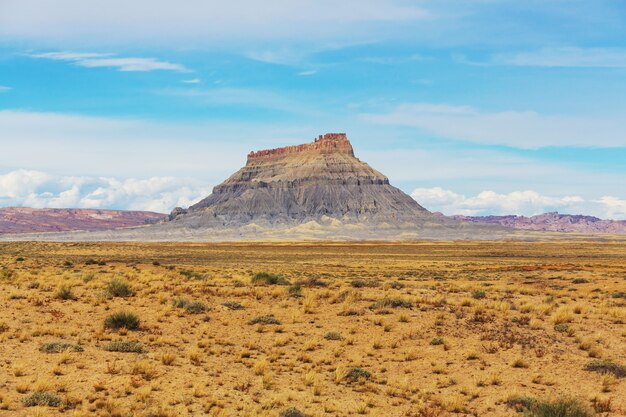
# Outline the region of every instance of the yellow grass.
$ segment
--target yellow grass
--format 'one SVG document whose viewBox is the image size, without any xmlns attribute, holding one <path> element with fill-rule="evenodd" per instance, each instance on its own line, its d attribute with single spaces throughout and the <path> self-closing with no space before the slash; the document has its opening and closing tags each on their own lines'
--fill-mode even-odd
<svg viewBox="0 0 626 417">
<path fill-rule="evenodd" d="M 626 414 L 626 379 L 584 370 L 586 364 L 598 358 L 626 366 L 626 299 L 618 295 L 626 286 L 626 243 L 578 241 L 574 242 L 492 242 L 176 244 L 16 243 L 0 244 L 0 268 L 6 270 L 0 284 L 0 416 L 263 416 L 275 417 L 292 406 L 312 417 L 335 416 L 519 416 L 505 401 L 513 394 L 546 399 L 573 397 L 599 411 Z M 105 319 L 116 312 L 133 313 L 140 321 L 139 330 L 104 328 Z M 36 391 L 54 393 L 65 402 L 59 407 L 26 407 L 21 400 Z M 259 272 L 282 275 L 289 285 L 252 285 L 251 276 Z M 111 297 L 104 289 L 114 278 L 128 283 L 134 294 L 129 297 Z M 78 351 L 66 347 L 57 353 L 41 350 L 43 343 L 62 342 L 83 347 Z M 73 297 L 62 299 L 56 290 L 70 286 Z M 117 351 L 110 346 L 139 348 L 140 352 Z M 107 265 L 84 265 L 87 259 L 105 261 Z M 263 318 L 256 324 L 247 324 L 254 318 Z"/>
</svg>

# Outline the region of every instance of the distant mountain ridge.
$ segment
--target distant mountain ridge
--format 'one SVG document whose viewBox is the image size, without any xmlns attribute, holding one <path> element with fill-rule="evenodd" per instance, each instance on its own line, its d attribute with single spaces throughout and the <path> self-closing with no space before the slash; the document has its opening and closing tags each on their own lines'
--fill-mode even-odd
<svg viewBox="0 0 626 417">
<path fill-rule="evenodd" d="M 593 216 L 561 214 L 557 212 L 551 212 L 529 217 L 513 215 L 497 216 L 465 216 L 461 215 L 445 216 L 450 219 L 483 224 L 494 224 L 521 230 L 563 232 L 588 233 L 603 233 L 626 234 L 626 220 L 607 220 L 598 218 Z"/>
<path fill-rule="evenodd" d="M 28 233 L 72 231 L 80 230 L 91 231 L 108 230 L 118 228 L 137 226 L 155 222 L 164 218 L 166 214 L 144 211 L 106 210 L 92 209 L 50 208 L 10 207 L 8 208 L 0 208 L 0 234 Z"/>
</svg>

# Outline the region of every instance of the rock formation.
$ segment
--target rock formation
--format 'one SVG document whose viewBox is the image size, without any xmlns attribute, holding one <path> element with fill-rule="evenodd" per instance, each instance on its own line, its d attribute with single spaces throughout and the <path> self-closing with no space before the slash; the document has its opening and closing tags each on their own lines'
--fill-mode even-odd
<svg viewBox="0 0 626 417">
<path fill-rule="evenodd" d="M 430 217 L 430 213 L 409 196 L 391 185 L 385 176 L 354 156 L 352 145 L 344 133 L 331 133 L 318 137 L 311 143 L 249 153 L 246 165 L 221 184 L 215 187 L 211 195 L 186 210 L 176 208 L 170 216 L 170 221 L 197 227 L 210 223 L 235 224 L 266 222 L 272 224 L 302 222 L 328 217 L 346 222 L 387 222 L 410 221 L 422 217 Z"/>
<path fill-rule="evenodd" d="M 0 208 L 0 234 L 17 233 L 52 232 L 80 230 L 94 231 L 143 225 L 163 219 L 166 215 L 158 213 L 139 211 L 80 209 L 58 209 L 19 207 L 11 207 L 9 208 Z"/>
<path fill-rule="evenodd" d="M 606 220 L 591 216 L 560 214 L 556 212 L 551 212 L 529 217 L 513 215 L 499 216 L 465 216 L 459 215 L 447 217 L 456 220 L 486 224 L 494 224 L 521 230 L 563 232 L 582 233 L 601 233 L 626 234 L 626 221 L 614 220 Z"/>
</svg>

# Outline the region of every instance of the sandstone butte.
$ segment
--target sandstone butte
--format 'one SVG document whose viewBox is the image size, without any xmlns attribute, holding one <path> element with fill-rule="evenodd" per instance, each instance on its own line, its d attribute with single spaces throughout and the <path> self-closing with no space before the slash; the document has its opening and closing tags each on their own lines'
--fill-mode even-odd
<svg viewBox="0 0 626 417">
<path fill-rule="evenodd" d="M 186 210 L 176 209 L 170 216 L 171 221 L 186 221 L 192 218 L 207 220 L 207 215 L 222 222 L 244 223 L 262 221 L 273 223 L 296 222 L 315 220 L 325 216 L 346 221 L 390 221 L 407 220 L 432 215 L 412 198 L 400 190 L 390 185 L 387 177 L 354 156 L 353 148 L 345 133 L 327 133 L 306 144 L 249 152 L 246 165 L 221 184 L 213 188 L 212 194 Z"/>
</svg>

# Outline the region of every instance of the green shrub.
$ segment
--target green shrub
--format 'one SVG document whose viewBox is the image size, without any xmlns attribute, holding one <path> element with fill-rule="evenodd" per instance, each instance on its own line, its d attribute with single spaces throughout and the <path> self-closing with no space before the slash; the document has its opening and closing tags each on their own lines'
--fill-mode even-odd
<svg viewBox="0 0 626 417">
<path fill-rule="evenodd" d="M 281 412 L 278 417 L 307 417 L 307 415 L 296 408 L 294 407 L 289 407 Z"/>
<path fill-rule="evenodd" d="M 472 297 L 475 299 L 482 299 L 486 298 L 486 292 L 481 290 L 474 290 L 472 293 Z"/>
<path fill-rule="evenodd" d="M 579 402 L 575 400 L 565 400 L 562 399 L 551 402 L 543 402 L 545 401 L 536 402 L 526 411 L 525 416 L 528 417 L 591 417 L 593 414 Z"/>
<path fill-rule="evenodd" d="M 85 261 L 85 265 L 96 265 L 99 263 L 95 260 L 90 258 L 91 259 L 89 259 Z"/>
<path fill-rule="evenodd" d="M 180 270 L 179 273 L 180 274 L 185 277 L 189 279 L 199 280 L 203 280 L 208 279 L 208 274 L 199 273 L 191 270 Z"/>
<path fill-rule="evenodd" d="M 565 323 L 561 323 L 554 325 L 554 330 L 560 332 L 567 332 L 569 329 L 569 325 Z"/>
<path fill-rule="evenodd" d="M 175 298 L 171 301 L 175 307 L 184 309 L 187 313 L 194 314 L 198 314 L 206 311 L 207 309 L 206 305 L 199 301 L 192 301 L 182 298 Z"/>
<path fill-rule="evenodd" d="M 63 262 L 63 267 L 68 268 L 74 267 L 72 266 L 74 265 L 72 261 L 67 260 Z"/>
<path fill-rule="evenodd" d="M 515 396 L 507 399 L 505 403 L 506 403 L 507 407 L 512 408 L 519 412 L 519 411 L 528 410 L 532 408 L 536 404 L 537 400 L 535 398 L 527 396 Z"/>
<path fill-rule="evenodd" d="M 355 367 L 356 368 L 351 368 L 345 375 L 345 379 L 351 382 L 356 382 L 360 380 L 367 380 L 371 378 L 371 373 L 361 368 Z"/>
<path fill-rule="evenodd" d="M 184 308 L 187 313 L 192 314 L 199 314 L 206 311 L 207 309 L 206 305 L 203 303 L 199 301 L 194 301 L 187 303 Z"/>
<path fill-rule="evenodd" d="M 257 324 L 262 324 L 279 325 L 282 323 L 272 315 L 266 315 L 264 316 L 259 316 L 249 321 L 248 324 L 252 325 Z"/>
<path fill-rule="evenodd" d="M 525 417 L 590 417 L 594 414 L 578 401 L 571 399 L 559 399 L 552 401 L 540 401 L 532 397 L 522 396 L 518 396 L 510 398 L 506 402 L 507 406 L 514 409 L 519 412 L 523 411 Z"/>
<path fill-rule="evenodd" d="M 3 266 L 0 270 L 0 279 L 5 280 L 10 280 L 15 277 L 15 272 L 5 266 Z"/>
<path fill-rule="evenodd" d="M 22 257 L 18 257 L 17 259 L 16 257 L 16 262 L 24 262 L 25 260 L 26 259 Z"/>
<path fill-rule="evenodd" d="M 122 279 L 118 278 L 113 278 L 106 284 L 105 291 L 106 295 L 110 298 L 115 297 L 128 297 L 133 296 L 134 292 L 128 282 Z"/>
<path fill-rule="evenodd" d="M 105 346 L 105 350 L 113 352 L 122 352 L 143 353 L 144 349 L 140 343 L 131 341 L 125 341 L 119 340 L 117 341 L 111 341 Z"/>
<path fill-rule="evenodd" d="M 339 332 L 338 332 L 333 331 L 329 332 L 324 335 L 324 339 L 329 340 L 342 340 L 343 338 Z"/>
<path fill-rule="evenodd" d="M 395 289 L 401 289 L 405 287 L 405 284 L 402 283 L 397 281 L 395 281 L 390 284 L 390 288 Z"/>
<path fill-rule="evenodd" d="M 589 283 L 589 281 L 587 279 L 583 278 L 576 278 L 572 280 L 573 285 L 574 284 L 580 284 Z"/>
<path fill-rule="evenodd" d="M 364 280 L 362 279 L 355 279 L 351 281 L 351 286 L 355 288 L 359 288 L 370 287 L 370 288 L 377 287 L 380 285 L 378 281 L 373 279 Z"/>
<path fill-rule="evenodd" d="M 611 297 L 616 299 L 621 298 L 622 298 L 626 299 L 626 292 L 619 291 L 612 294 Z"/>
<path fill-rule="evenodd" d="M 75 300 L 76 298 L 72 291 L 72 287 L 69 285 L 64 285 L 60 286 L 56 294 L 56 298 L 63 300 Z"/>
<path fill-rule="evenodd" d="M 444 339 L 441 337 L 436 337 L 432 339 L 430 343 L 432 345 L 443 345 L 444 343 Z"/>
<path fill-rule="evenodd" d="M 371 305 L 371 309 L 395 308 L 412 308 L 412 303 L 403 299 L 399 298 L 390 298 L 386 297 L 382 299 Z"/>
<path fill-rule="evenodd" d="M 251 279 L 251 282 L 256 285 L 262 284 L 267 285 L 287 285 L 290 283 L 282 275 L 270 274 L 266 272 L 261 272 L 253 275 Z"/>
<path fill-rule="evenodd" d="M 327 287 L 328 283 L 325 281 L 319 278 L 315 277 L 308 277 L 306 278 L 298 281 L 297 284 L 298 285 L 306 287 Z"/>
<path fill-rule="evenodd" d="M 587 364 L 584 369 L 588 371 L 604 374 L 612 374 L 618 378 L 626 377 L 626 367 L 607 360 L 594 360 Z"/>
<path fill-rule="evenodd" d="M 106 318 L 104 324 L 105 328 L 107 328 L 115 330 L 119 329 L 124 328 L 128 330 L 138 330 L 140 326 L 140 320 L 135 314 L 127 312 L 119 312 L 111 315 Z"/>
<path fill-rule="evenodd" d="M 288 288 L 288 293 L 290 297 L 292 297 L 297 298 L 302 297 L 302 288 L 300 284 L 293 284 L 295 285 L 290 285 Z"/>
<path fill-rule="evenodd" d="M 54 393 L 48 392 L 34 392 L 22 398 L 22 402 L 26 407 L 41 406 L 57 407 L 61 405 L 62 401 L 60 397 Z"/>
<path fill-rule="evenodd" d="M 82 352 L 84 351 L 83 347 L 77 344 L 73 344 L 65 342 L 60 341 L 56 342 L 52 342 L 44 343 L 40 346 L 40 351 L 46 353 L 60 353 L 67 350 L 71 350 L 77 352 Z"/>
<path fill-rule="evenodd" d="M 237 302 L 233 301 L 227 301 L 223 303 L 223 307 L 224 306 L 231 310 L 241 310 L 245 308 L 243 305 Z"/>
</svg>

